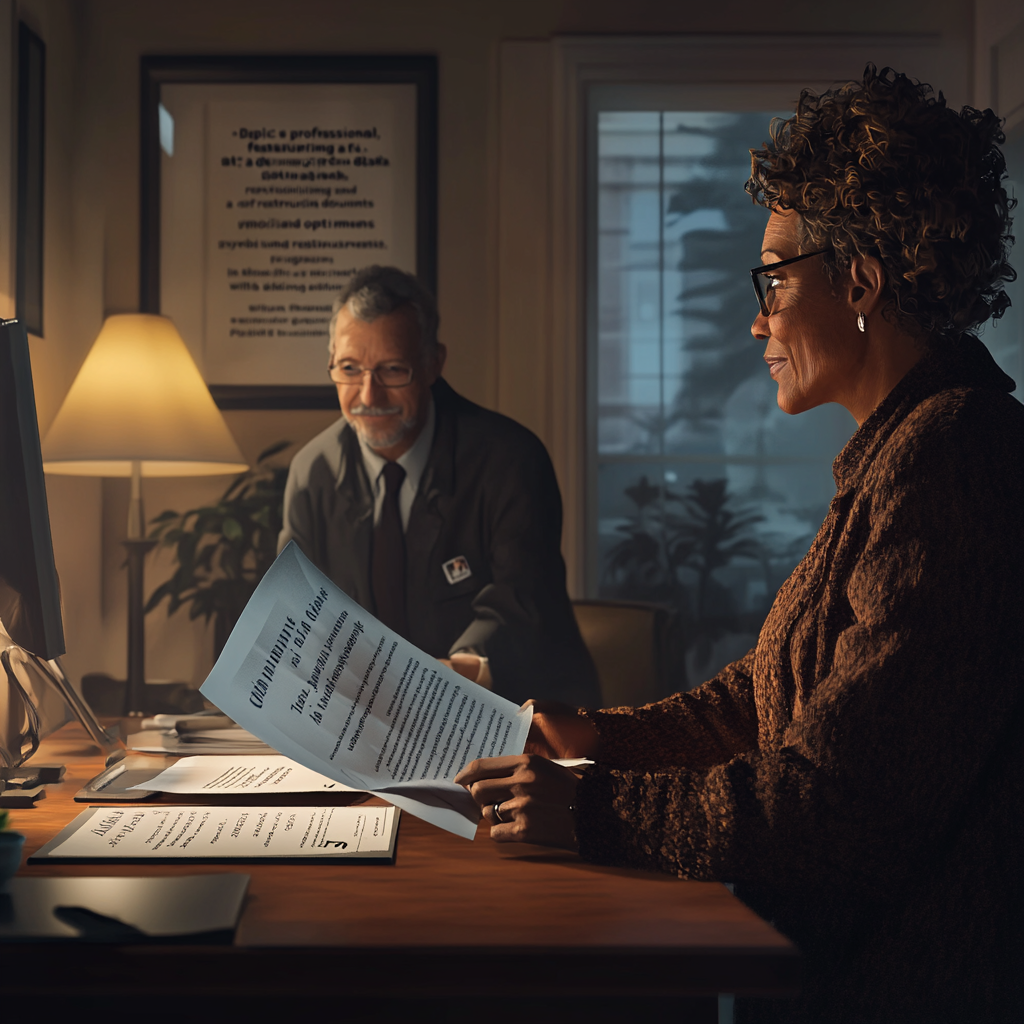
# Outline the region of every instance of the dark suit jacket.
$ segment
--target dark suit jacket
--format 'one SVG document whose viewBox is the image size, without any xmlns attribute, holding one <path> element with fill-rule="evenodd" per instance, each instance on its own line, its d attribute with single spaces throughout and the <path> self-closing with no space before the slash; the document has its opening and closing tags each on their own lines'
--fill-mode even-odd
<svg viewBox="0 0 1024 1024">
<path fill-rule="evenodd" d="M 595 669 L 579 635 L 565 586 L 565 569 L 560 550 L 562 515 L 560 495 L 550 458 L 539 438 L 512 420 L 467 401 L 440 379 L 433 387 L 437 423 L 433 444 L 406 530 L 408 640 L 435 657 L 444 657 L 454 650 L 470 649 L 489 658 L 495 691 L 518 703 L 530 697 L 559 699 L 578 705 L 597 706 L 599 693 Z M 364 608 L 375 610 L 369 577 L 373 521 L 373 495 L 355 432 L 341 419 L 308 443 L 293 459 L 285 492 L 285 514 L 279 549 L 293 538 L 311 560 Z M 472 575 L 450 585 L 442 564 L 460 555 L 466 558 Z"/>
</svg>

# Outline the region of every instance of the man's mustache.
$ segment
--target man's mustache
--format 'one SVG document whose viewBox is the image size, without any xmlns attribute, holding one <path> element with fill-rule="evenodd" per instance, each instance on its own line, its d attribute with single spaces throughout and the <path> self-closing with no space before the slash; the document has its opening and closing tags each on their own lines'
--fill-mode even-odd
<svg viewBox="0 0 1024 1024">
<path fill-rule="evenodd" d="M 362 404 L 358 404 L 350 408 L 349 413 L 351 415 L 359 416 L 363 415 L 368 416 L 387 416 L 400 414 L 402 410 L 400 406 L 388 407 L 381 407 L 367 406 Z"/>
</svg>

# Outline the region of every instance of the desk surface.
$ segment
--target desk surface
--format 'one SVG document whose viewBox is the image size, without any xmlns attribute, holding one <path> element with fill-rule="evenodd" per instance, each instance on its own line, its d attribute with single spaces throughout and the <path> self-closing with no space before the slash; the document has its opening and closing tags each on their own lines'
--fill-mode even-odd
<svg viewBox="0 0 1024 1024">
<path fill-rule="evenodd" d="M 247 984 L 269 988 L 336 989 L 338 955 L 344 955 L 345 986 L 399 985 L 409 996 L 453 989 L 450 965 L 455 956 L 467 967 L 459 990 L 471 994 L 476 977 L 482 993 L 492 991 L 495 976 L 522 978 L 528 992 L 649 993 L 705 996 L 720 992 L 779 995 L 795 993 L 799 964 L 794 946 L 717 883 L 684 882 L 662 875 L 593 866 L 568 853 L 535 846 L 494 844 L 483 829 L 472 843 L 402 814 L 395 865 L 301 864 L 36 865 L 22 868 L 23 875 L 159 875 L 238 870 L 253 876 L 234 947 L 158 950 L 149 946 L 97 955 L 91 969 L 61 983 L 71 986 L 96 985 L 122 954 L 136 962 L 155 955 L 173 956 L 181 971 L 205 988 Z M 72 801 L 76 791 L 102 768 L 102 758 L 74 723 L 44 742 L 34 760 L 66 763 L 67 775 L 35 808 L 11 811 L 12 827 L 26 835 L 26 855 L 39 848 L 86 806 Z M 6 947 L 4 981 L 19 977 L 8 955 L 31 947 Z M 200 798 L 164 797 L 164 802 L 199 803 Z M 72 946 L 76 964 L 82 964 L 83 946 Z"/>
</svg>

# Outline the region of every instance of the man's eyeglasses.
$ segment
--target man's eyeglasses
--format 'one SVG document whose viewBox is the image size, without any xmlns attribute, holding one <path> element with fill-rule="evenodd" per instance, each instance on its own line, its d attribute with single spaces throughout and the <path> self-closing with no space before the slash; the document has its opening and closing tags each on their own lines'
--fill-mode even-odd
<svg viewBox="0 0 1024 1024">
<path fill-rule="evenodd" d="M 343 360 L 336 363 L 331 363 L 328 368 L 331 379 L 335 384 L 350 385 L 361 385 L 365 374 L 369 373 L 374 381 L 380 386 L 387 388 L 399 388 L 409 385 L 413 378 L 413 368 L 407 364 L 396 362 L 386 362 L 371 368 L 363 368 L 353 361 Z"/>
<path fill-rule="evenodd" d="M 771 283 L 773 272 L 792 264 L 821 254 L 828 250 L 819 250 L 814 252 L 800 255 L 793 258 L 754 268 L 749 271 L 762 314 L 766 317 L 771 315 L 774 299 L 774 287 Z M 769 282 L 767 286 L 762 279 L 767 277 Z"/>
</svg>

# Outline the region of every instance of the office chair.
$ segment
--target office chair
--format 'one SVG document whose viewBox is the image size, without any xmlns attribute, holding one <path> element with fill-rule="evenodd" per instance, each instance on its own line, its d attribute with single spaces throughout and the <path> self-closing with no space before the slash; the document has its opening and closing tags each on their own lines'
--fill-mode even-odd
<svg viewBox="0 0 1024 1024">
<path fill-rule="evenodd" d="M 679 650 L 679 616 L 675 609 L 666 605 L 643 602 L 612 600 L 579 600 L 573 602 L 574 613 L 584 642 L 598 671 L 603 707 L 638 706 L 655 701 L 685 686 L 685 676 L 675 671 Z"/>
</svg>

